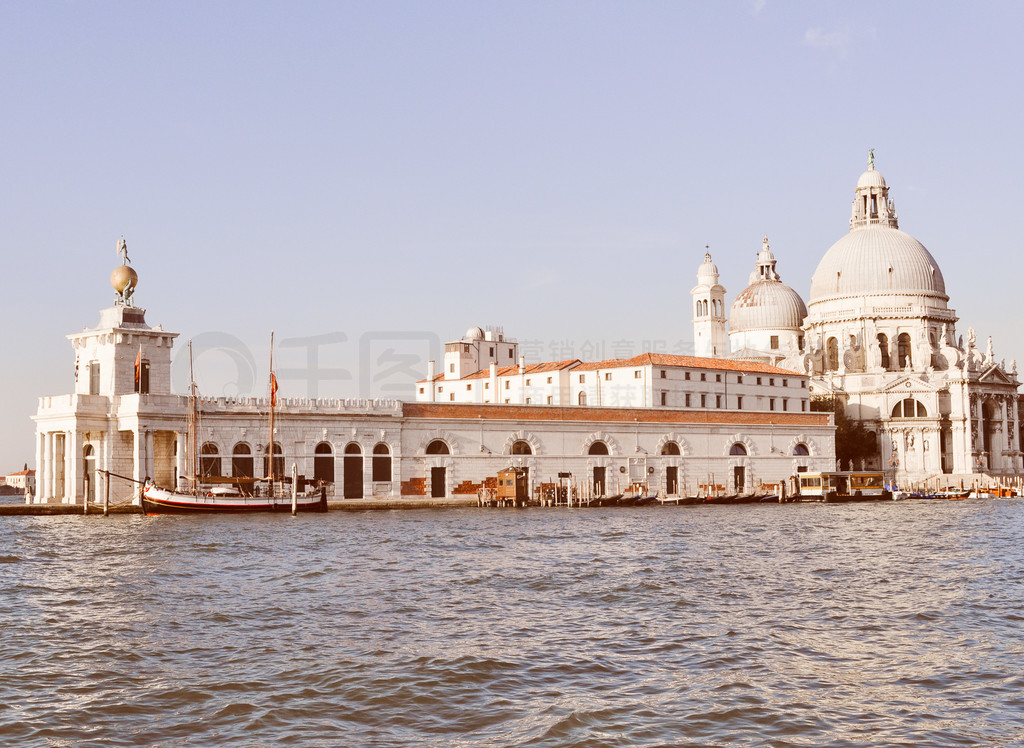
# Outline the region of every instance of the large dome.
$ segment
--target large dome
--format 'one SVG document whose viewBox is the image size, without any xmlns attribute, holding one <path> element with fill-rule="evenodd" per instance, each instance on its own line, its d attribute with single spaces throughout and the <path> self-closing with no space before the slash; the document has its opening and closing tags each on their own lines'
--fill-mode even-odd
<svg viewBox="0 0 1024 748">
<path fill-rule="evenodd" d="M 934 258 L 921 243 L 908 234 L 896 228 L 880 226 L 854 229 L 834 244 L 825 254 L 812 277 L 809 300 L 811 304 L 826 298 L 870 294 L 921 294 L 946 296 L 943 276 Z"/>
<path fill-rule="evenodd" d="M 729 320 L 730 330 L 734 332 L 757 330 L 795 330 L 800 328 L 808 314 L 806 306 L 801 298 L 792 288 L 778 281 L 760 281 L 750 285 L 739 294 L 732 305 Z"/>
</svg>

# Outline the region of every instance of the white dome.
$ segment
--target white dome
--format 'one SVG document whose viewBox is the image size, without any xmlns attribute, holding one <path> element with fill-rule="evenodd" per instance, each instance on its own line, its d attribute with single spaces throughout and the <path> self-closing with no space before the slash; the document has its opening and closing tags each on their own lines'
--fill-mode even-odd
<svg viewBox="0 0 1024 748">
<path fill-rule="evenodd" d="M 917 294 L 938 295 L 946 299 L 944 279 L 934 258 L 924 246 L 910 235 L 898 229 L 882 226 L 855 229 L 831 246 L 820 262 L 812 278 L 809 300 L 811 304 L 830 297 L 869 294 Z"/>
<path fill-rule="evenodd" d="M 719 271 L 716 264 L 713 261 L 709 252 L 707 252 L 701 265 L 698 269 L 697 277 L 699 285 L 717 285 L 719 280 Z"/>
<path fill-rule="evenodd" d="M 470 327 L 467 331 L 464 337 L 465 340 L 481 340 L 485 338 L 483 330 L 479 327 Z"/>
<path fill-rule="evenodd" d="M 862 173 L 858 180 L 857 185 L 857 189 L 872 187 L 886 187 L 886 181 L 881 173 L 870 167 L 868 170 Z"/>
<path fill-rule="evenodd" d="M 737 296 L 731 308 L 729 320 L 730 331 L 737 332 L 756 330 L 798 330 L 807 316 L 807 309 L 802 299 L 793 289 L 781 282 L 768 280 L 753 283 Z"/>
</svg>

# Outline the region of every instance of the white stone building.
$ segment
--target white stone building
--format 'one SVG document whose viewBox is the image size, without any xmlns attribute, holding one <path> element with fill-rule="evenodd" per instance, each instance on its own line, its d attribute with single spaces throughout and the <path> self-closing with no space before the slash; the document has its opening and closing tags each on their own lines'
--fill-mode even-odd
<svg viewBox="0 0 1024 748">
<path fill-rule="evenodd" d="M 899 229 L 896 211 L 884 178 L 874 167 L 873 152 L 856 185 L 849 231 L 826 252 L 813 275 L 806 312 L 800 317 L 802 303 L 793 291 L 773 280 L 775 262 L 766 240 L 751 284 L 733 304 L 730 320 L 709 320 L 701 312 L 710 256 L 699 266 L 693 334 L 708 337 L 708 325 L 729 326 L 730 357 L 767 361 L 811 376 L 812 395 L 834 396 L 844 404 L 846 413 L 877 435 L 878 451 L 870 466 L 889 470 L 901 481 L 984 473 L 1010 475 L 1022 470 L 1017 403 L 1017 363 L 995 359 L 991 337 L 984 353 L 979 349 L 973 328 L 968 330 L 966 341 L 956 333 L 957 313 L 949 307 L 943 276 L 934 258 L 920 242 Z"/>
<path fill-rule="evenodd" d="M 274 475 L 290 475 L 292 464 L 303 479 L 325 481 L 333 498 L 474 496 L 509 466 L 525 468 L 531 493 L 567 472 L 583 492 L 609 493 L 638 484 L 666 495 L 693 493 L 712 484 L 731 491 L 754 491 L 760 483 L 778 483 L 800 470 L 826 469 L 834 463 L 834 426 L 829 415 L 808 412 L 808 376 L 761 364 L 651 355 L 621 361 L 526 364 L 500 330 L 471 329 L 463 339 L 446 345 L 445 371 L 420 384 L 419 403 L 390 400 L 313 400 L 278 397 L 271 440 L 268 398 L 200 398 L 197 448 L 200 477 L 260 477 L 269 474 L 268 445 L 273 441 Z M 188 396 L 171 392 L 171 351 L 177 334 L 146 323 L 146 311 L 133 305 L 135 272 L 123 264 L 111 278 L 119 297 L 113 307 L 101 311 L 99 325 L 68 336 L 75 354 L 75 381 L 71 394 L 41 397 L 35 418 L 39 501 L 99 501 L 108 488 L 102 477 L 109 470 L 111 500 L 124 500 L 147 476 L 170 488 L 195 471 L 189 460 Z"/>
</svg>

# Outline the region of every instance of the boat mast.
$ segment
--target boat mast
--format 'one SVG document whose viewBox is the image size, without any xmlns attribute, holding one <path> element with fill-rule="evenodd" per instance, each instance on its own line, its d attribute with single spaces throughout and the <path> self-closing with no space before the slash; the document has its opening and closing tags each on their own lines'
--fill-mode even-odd
<svg viewBox="0 0 1024 748">
<path fill-rule="evenodd" d="M 274 473 L 274 409 L 276 402 L 276 394 L 277 386 L 273 365 L 274 332 L 272 329 L 270 341 L 270 407 L 269 428 L 270 432 L 268 444 L 268 461 L 269 469 L 268 473 L 269 477 L 271 491 L 273 491 Z"/>
<path fill-rule="evenodd" d="M 198 460 L 198 409 L 194 371 L 192 340 L 189 341 L 190 387 L 189 394 L 187 459 L 191 461 L 191 468 L 187 470 L 190 489 L 193 494 L 198 492 L 199 465 Z"/>
</svg>

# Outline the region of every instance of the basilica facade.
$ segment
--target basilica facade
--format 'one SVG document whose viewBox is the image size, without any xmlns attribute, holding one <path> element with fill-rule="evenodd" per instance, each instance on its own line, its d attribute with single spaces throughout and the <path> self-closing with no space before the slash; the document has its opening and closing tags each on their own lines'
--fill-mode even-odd
<svg viewBox="0 0 1024 748">
<path fill-rule="evenodd" d="M 846 415 L 865 426 L 877 439 L 877 454 L 864 466 L 886 470 L 899 481 L 920 481 L 942 476 L 1009 475 L 1022 471 L 1017 391 L 1019 384 L 1016 362 L 996 358 L 991 337 L 982 350 L 973 327 L 959 335 L 957 311 L 950 307 L 943 275 L 934 257 L 921 243 L 899 228 L 898 216 L 885 179 L 875 167 L 873 154 L 856 184 L 849 229 L 822 257 L 812 278 L 806 307 L 797 292 L 782 283 L 766 237 L 748 286 L 736 297 L 728 318 L 724 315 L 726 290 L 718 283 L 718 271 L 708 253 L 698 270 L 698 282 L 692 291 L 697 355 L 716 355 L 769 363 L 810 376 L 811 397 L 835 398 L 843 405 Z"/>
</svg>

